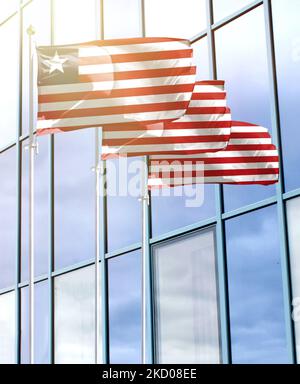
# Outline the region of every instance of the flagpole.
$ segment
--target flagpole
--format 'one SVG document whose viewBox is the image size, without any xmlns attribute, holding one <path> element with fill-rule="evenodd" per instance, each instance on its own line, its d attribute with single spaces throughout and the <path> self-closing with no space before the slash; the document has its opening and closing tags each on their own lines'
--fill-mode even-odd
<svg viewBox="0 0 300 384">
<path fill-rule="evenodd" d="M 148 240 L 148 208 L 149 204 L 148 181 L 148 160 L 146 155 L 143 159 L 143 164 L 141 178 L 141 190 L 142 212 L 142 363 L 145 364 L 147 363 L 147 275 L 148 269 L 147 264 L 149 259 Z"/>
<path fill-rule="evenodd" d="M 29 247 L 28 245 L 29 253 L 29 364 L 34 364 L 34 298 L 34 247 L 34 174 L 35 170 L 34 163 L 34 159 L 36 151 L 36 145 L 33 132 L 34 130 L 33 101 L 33 78 L 34 74 L 33 53 L 33 36 L 35 33 L 34 27 L 30 26 L 27 30 L 29 41 L 29 147 L 28 145 L 29 151 Z"/>
</svg>

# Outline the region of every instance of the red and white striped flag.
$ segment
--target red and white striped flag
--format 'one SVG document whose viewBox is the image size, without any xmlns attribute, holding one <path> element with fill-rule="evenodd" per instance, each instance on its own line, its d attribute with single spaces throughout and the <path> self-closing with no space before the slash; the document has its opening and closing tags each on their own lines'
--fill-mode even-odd
<svg viewBox="0 0 300 384">
<path fill-rule="evenodd" d="M 116 155 L 126 155 L 130 156 L 162 154 L 183 154 L 215 152 L 225 148 L 228 144 L 231 128 L 231 116 L 229 108 L 226 105 L 226 93 L 224 90 L 224 81 L 198 81 L 195 86 L 192 97 L 185 115 L 179 119 L 169 122 L 150 125 L 146 127 L 135 126 L 131 124 L 113 124 L 103 127 L 103 148 L 102 146 L 103 160 Z"/>
<path fill-rule="evenodd" d="M 267 129 L 253 124 L 233 121 L 231 136 L 227 148 L 216 153 L 196 154 L 183 156 L 167 155 L 151 156 L 149 167 L 149 188 L 165 187 L 166 186 L 172 187 L 182 185 L 195 184 L 201 182 L 205 183 L 234 184 L 258 184 L 267 185 L 276 183 L 278 181 L 279 169 L 279 161 L 278 152 L 275 146 L 271 142 L 271 137 Z"/>
<path fill-rule="evenodd" d="M 184 115 L 188 106 L 195 83 L 195 68 L 192 62 L 193 52 L 189 41 L 180 39 L 164 38 L 132 38 L 134 39 L 105 40 L 75 45 L 38 47 L 37 51 L 39 72 L 38 77 L 38 114 L 37 133 L 41 134 L 117 124 L 124 124 L 125 132 L 128 122 L 132 125 L 139 124 L 142 128 L 145 123 L 150 124 L 177 119 Z"/>
</svg>

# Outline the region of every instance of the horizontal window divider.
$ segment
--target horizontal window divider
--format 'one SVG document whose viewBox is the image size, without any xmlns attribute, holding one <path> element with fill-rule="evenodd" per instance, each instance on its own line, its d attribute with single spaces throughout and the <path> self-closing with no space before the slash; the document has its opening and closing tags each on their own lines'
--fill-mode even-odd
<svg viewBox="0 0 300 384">
<path fill-rule="evenodd" d="M 291 191 L 283 194 L 283 200 L 288 200 L 298 197 L 300 197 L 300 189 L 296 189 L 296 190 Z"/>
<path fill-rule="evenodd" d="M 141 249 L 142 245 L 141 243 L 137 243 L 133 244 L 123 248 L 115 250 L 116 251 L 107 252 L 105 255 L 105 259 L 108 259 L 126 254 L 137 250 Z"/>
<path fill-rule="evenodd" d="M 35 277 L 34 281 L 34 285 L 35 284 L 48 280 L 48 274 L 44 274 L 42 275 L 41 275 L 37 277 Z M 29 281 L 27 280 L 24 281 L 18 284 L 18 288 L 23 288 L 29 285 Z"/>
<path fill-rule="evenodd" d="M 202 31 L 191 38 L 188 40 L 193 44 L 197 42 L 207 36 L 207 29 L 206 29 Z"/>
<path fill-rule="evenodd" d="M 10 286 L 5 288 L 0 289 L 0 296 L 5 294 L 10 293 L 14 291 L 15 291 L 16 287 L 14 286 Z"/>
<path fill-rule="evenodd" d="M 217 223 L 217 219 L 218 218 L 214 217 L 209 219 L 203 220 L 194 224 L 189 225 L 167 233 L 150 239 L 150 244 L 156 244 L 163 241 L 167 240 L 196 231 L 197 230 L 205 229 L 210 226 L 214 225 Z"/>
<path fill-rule="evenodd" d="M 240 216 L 247 213 L 256 211 L 263 208 L 268 207 L 277 203 L 277 197 L 275 194 L 273 197 L 260 201 L 256 203 L 241 207 L 241 208 L 228 212 L 222 214 L 222 220 L 226 220 Z"/>
</svg>

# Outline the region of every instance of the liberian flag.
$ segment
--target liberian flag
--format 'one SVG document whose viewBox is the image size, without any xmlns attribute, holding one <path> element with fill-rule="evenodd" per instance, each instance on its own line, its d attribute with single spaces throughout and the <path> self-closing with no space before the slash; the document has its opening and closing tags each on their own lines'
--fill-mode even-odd
<svg viewBox="0 0 300 384">
<path fill-rule="evenodd" d="M 116 124 L 123 124 L 124 130 L 130 125 L 138 125 L 140 130 L 145 125 L 177 119 L 184 115 L 189 104 L 195 83 L 195 68 L 192 61 L 193 52 L 189 40 L 166 38 L 134 38 L 130 39 L 96 41 L 77 45 L 37 47 L 38 65 L 38 111 L 37 134 L 44 134 L 93 127 L 105 127 L 105 131 Z"/>
<path fill-rule="evenodd" d="M 279 162 L 278 151 L 271 141 L 271 137 L 267 129 L 253 124 L 233 121 L 229 143 L 226 149 L 213 153 L 185 155 L 186 156 L 167 155 L 151 156 L 149 166 L 149 187 L 152 188 L 168 186 L 172 187 L 191 184 L 202 183 L 237 184 L 257 184 L 268 185 L 278 182 L 279 168 Z"/>
<path fill-rule="evenodd" d="M 231 114 L 229 109 L 226 104 L 226 93 L 224 89 L 224 81 L 197 81 L 187 110 L 183 117 L 174 121 L 147 125 L 146 129 L 142 127 L 131 124 L 113 124 L 103 127 L 103 137 L 102 158 L 106 159 L 115 155 L 126 155 L 130 156 L 164 154 L 185 154 L 215 152 L 227 147 L 230 136 L 231 128 Z"/>
</svg>

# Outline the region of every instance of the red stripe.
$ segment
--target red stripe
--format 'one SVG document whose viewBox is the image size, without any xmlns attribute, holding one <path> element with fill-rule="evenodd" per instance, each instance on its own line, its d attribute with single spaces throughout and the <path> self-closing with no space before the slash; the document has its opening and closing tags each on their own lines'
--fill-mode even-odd
<svg viewBox="0 0 300 384">
<path fill-rule="evenodd" d="M 192 57 L 193 53 L 193 49 L 185 49 L 181 50 L 175 50 L 165 51 L 149 52 L 127 53 L 103 56 L 91 57 L 79 57 L 79 65 L 91 65 L 117 63 L 135 62 L 139 62 L 155 60 L 164 60 L 180 58 L 188 58 Z"/>
<path fill-rule="evenodd" d="M 181 76 L 194 75 L 196 72 L 196 67 L 181 67 L 177 68 L 165 68 L 146 70 L 140 70 L 119 72 L 103 73 L 84 75 L 79 75 L 80 82 L 97 82 L 108 81 L 115 80 L 113 81 L 122 80 L 136 79 L 151 78 L 165 77 L 174 76 Z"/>
<path fill-rule="evenodd" d="M 231 126 L 231 121 L 207 121 L 197 122 L 199 121 L 191 122 L 176 122 L 176 120 L 172 122 L 165 123 L 165 128 L 168 129 L 213 129 L 226 128 L 230 128 Z"/>
<path fill-rule="evenodd" d="M 232 111 L 228 108 L 224 107 L 189 107 L 186 113 L 186 115 L 205 114 L 224 114 L 229 113 Z"/>
<path fill-rule="evenodd" d="M 152 166 L 168 164 L 172 165 L 175 162 L 182 165 L 188 165 L 193 164 L 199 162 L 203 162 L 206 164 L 223 164 L 252 163 L 256 163 L 279 162 L 279 156 L 262 156 L 258 157 L 252 156 L 254 157 L 234 157 L 214 158 L 210 158 L 202 157 L 190 159 L 186 158 L 187 159 L 177 158 L 167 159 L 151 160 L 150 164 Z"/>
<path fill-rule="evenodd" d="M 192 96 L 192 100 L 222 100 L 226 99 L 226 92 L 212 93 L 206 93 L 194 92 Z"/>
<path fill-rule="evenodd" d="M 147 145 L 164 144 L 187 143 L 196 143 L 223 142 L 228 141 L 230 135 L 225 135 L 213 136 L 194 136 L 186 137 L 182 136 L 176 137 L 163 137 L 135 138 L 129 139 L 131 138 L 121 139 L 103 139 L 103 145 L 111 146 L 128 145 Z"/>
<path fill-rule="evenodd" d="M 234 121 L 232 121 L 232 125 L 233 127 L 244 126 L 249 126 L 253 127 L 254 126 L 258 127 L 258 125 L 246 122 Z"/>
<path fill-rule="evenodd" d="M 250 151 L 261 150 L 259 151 L 266 150 L 276 150 L 276 148 L 274 145 L 270 144 L 254 144 L 236 145 L 231 145 L 229 144 L 226 148 L 227 151 Z"/>
<path fill-rule="evenodd" d="M 41 103 L 57 102 L 66 101 L 76 101 L 96 99 L 103 99 L 124 97 L 141 96 L 162 94 L 166 94 L 192 92 L 194 88 L 194 84 L 185 84 L 181 85 L 160 86 L 152 87 L 146 87 L 123 89 L 115 89 L 108 91 L 96 91 L 78 92 L 66 93 L 43 95 L 38 95 L 38 102 Z"/>
<path fill-rule="evenodd" d="M 232 132 L 230 138 L 233 139 L 241 139 L 246 138 L 244 139 L 251 138 L 264 138 L 271 139 L 270 134 L 267 132 Z"/>
<path fill-rule="evenodd" d="M 221 179 L 220 181 L 216 182 L 212 182 L 204 180 L 204 183 L 207 184 L 217 184 L 236 185 L 261 185 L 266 186 L 273 185 L 279 182 L 277 177 L 276 180 L 270 180 L 260 181 L 262 180 L 243 182 L 229 182 Z M 154 189 L 170 187 L 177 187 L 180 185 L 178 184 L 172 184 L 168 183 L 167 185 L 157 186 L 149 186 L 149 189 Z M 191 185 L 195 183 L 193 183 L 187 183 L 183 185 Z"/>
<path fill-rule="evenodd" d="M 41 112 L 38 113 L 38 117 L 41 119 L 54 119 L 71 118 L 80 117 L 99 116 L 116 115 L 121 114 L 138 113 L 149 112 L 162 111 L 183 110 L 187 109 L 189 103 L 187 100 L 182 102 L 157 103 L 149 104 L 132 105 L 124 106 L 120 106 L 97 108 L 91 108 L 72 110 Z"/>
<path fill-rule="evenodd" d="M 221 80 L 208 80 L 204 81 L 196 81 L 195 85 L 210 85 L 223 86 L 225 85 L 225 81 Z"/>
</svg>

